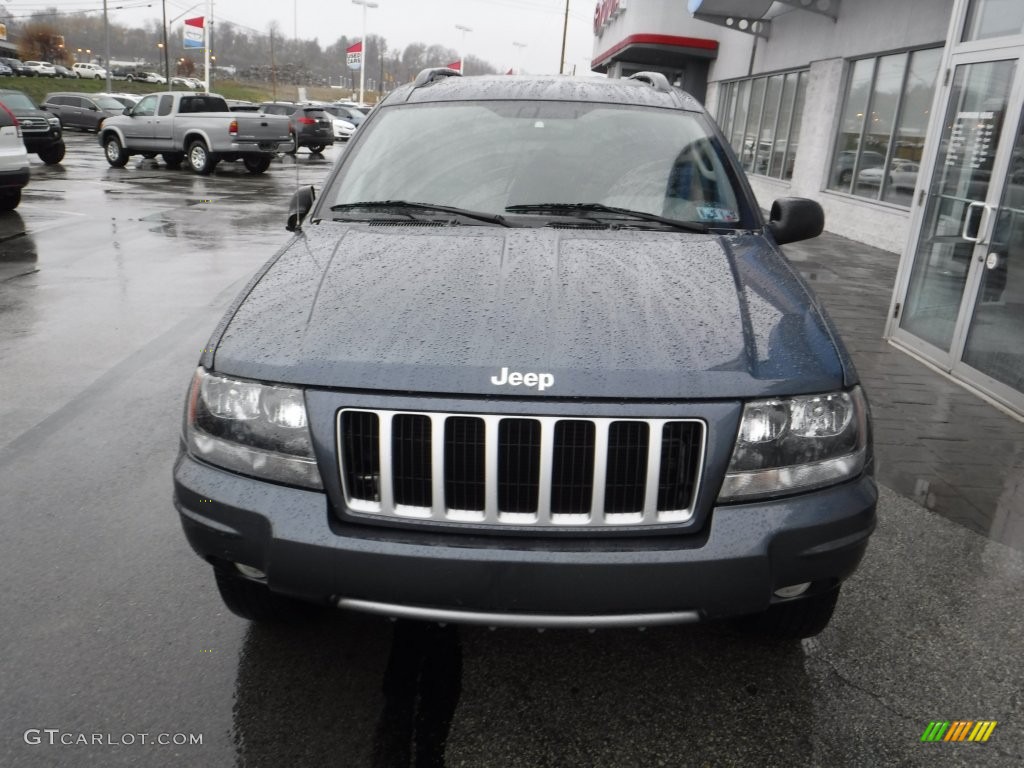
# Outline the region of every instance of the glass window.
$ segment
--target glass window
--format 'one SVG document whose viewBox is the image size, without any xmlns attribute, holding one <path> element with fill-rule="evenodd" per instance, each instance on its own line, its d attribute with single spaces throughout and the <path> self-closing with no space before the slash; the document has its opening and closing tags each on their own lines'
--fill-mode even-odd
<svg viewBox="0 0 1024 768">
<path fill-rule="evenodd" d="M 165 95 L 160 98 L 158 110 L 158 115 L 163 116 L 170 115 L 173 108 L 173 96 Z"/>
<path fill-rule="evenodd" d="M 746 125 L 741 141 L 740 158 L 745 170 L 752 171 L 760 124 L 765 92 L 765 78 L 758 78 L 752 81 L 750 92 L 750 99 Z"/>
<path fill-rule="evenodd" d="M 155 114 L 158 97 L 155 95 L 149 95 L 141 99 L 133 110 L 133 114 L 137 116 L 151 116 Z"/>
<path fill-rule="evenodd" d="M 730 136 L 730 143 L 738 157 L 742 151 L 743 131 L 746 124 L 751 80 L 745 80 L 738 83 L 736 98 L 736 104 Z"/>
<path fill-rule="evenodd" d="M 851 67 L 828 183 L 828 189 L 909 206 L 916 183 L 942 49 L 933 48 L 854 61 Z"/>
<path fill-rule="evenodd" d="M 781 74 L 767 78 L 762 119 L 752 167 L 752 172 L 767 175 L 769 170 L 769 164 L 775 140 L 776 126 L 779 114 L 779 103 L 784 78 Z"/>
<path fill-rule="evenodd" d="M 747 172 L 787 180 L 791 178 L 794 166 L 805 97 L 807 74 L 807 70 L 754 78 L 722 84 L 719 124 Z"/>
<path fill-rule="evenodd" d="M 963 41 L 971 41 L 998 37 L 1024 34 L 1024 4 L 1019 0 L 972 0 L 965 27 Z"/>
<path fill-rule="evenodd" d="M 918 50 L 912 54 L 904 89 L 897 125 L 892 144 L 891 169 L 882 194 L 882 200 L 910 207 L 917 180 L 917 173 L 921 163 L 932 103 L 935 79 L 942 54 L 941 49 Z"/>
</svg>

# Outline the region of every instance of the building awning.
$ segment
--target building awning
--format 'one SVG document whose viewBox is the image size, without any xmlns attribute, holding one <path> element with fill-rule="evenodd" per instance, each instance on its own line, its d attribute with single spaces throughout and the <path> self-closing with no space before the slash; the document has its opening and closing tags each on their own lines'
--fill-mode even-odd
<svg viewBox="0 0 1024 768">
<path fill-rule="evenodd" d="M 694 18 L 743 32 L 767 38 L 770 32 L 771 19 L 781 13 L 796 9 L 822 14 L 834 20 L 838 18 L 840 0 L 688 0 L 688 9 Z"/>
<path fill-rule="evenodd" d="M 712 59 L 717 57 L 719 43 L 715 40 L 657 34 L 635 34 L 626 37 L 607 50 L 596 56 L 592 62 L 591 68 L 596 71 L 606 71 L 609 66 L 618 60 L 627 61 L 632 64 L 647 66 L 673 66 L 681 57 Z"/>
</svg>

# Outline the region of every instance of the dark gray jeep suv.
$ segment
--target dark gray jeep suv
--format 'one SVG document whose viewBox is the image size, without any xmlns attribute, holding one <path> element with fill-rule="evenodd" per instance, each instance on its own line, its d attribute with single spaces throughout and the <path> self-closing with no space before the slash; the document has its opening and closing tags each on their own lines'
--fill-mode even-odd
<svg viewBox="0 0 1024 768">
<path fill-rule="evenodd" d="M 699 104 L 651 72 L 623 80 L 459 76 L 450 70 L 428 70 L 373 109 L 314 202 L 312 188 L 297 190 L 288 224 L 297 235 L 262 268 L 228 310 L 203 352 L 188 395 L 180 455 L 174 467 L 175 502 L 191 547 L 212 565 L 222 597 L 233 612 L 255 621 L 288 618 L 312 603 L 431 621 L 546 627 L 644 626 L 743 616 L 760 631 L 787 638 L 814 635 L 829 623 L 842 581 L 856 569 L 876 521 L 868 404 L 835 328 L 777 245 L 820 233 L 822 209 L 810 200 L 782 199 L 766 224 L 727 144 Z"/>
</svg>

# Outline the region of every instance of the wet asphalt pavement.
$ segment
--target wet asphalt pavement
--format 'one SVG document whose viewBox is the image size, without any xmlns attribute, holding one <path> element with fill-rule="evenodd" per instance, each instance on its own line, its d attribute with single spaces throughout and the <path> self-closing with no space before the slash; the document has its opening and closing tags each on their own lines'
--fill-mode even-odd
<svg viewBox="0 0 1024 768">
<path fill-rule="evenodd" d="M 319 183 L 339 150 L 276 162 L 265 176 L 251 176 L 238 164 L 223 164 L 208 178 L 134 158 L 126 169 L 109 169 L 91 135 L 71 134 L 64 165 L 50 169 L 32 158 L 33 179 L 17 212 L 0 215 L 0 765 L 5 766 L 639 766 L 744 766 L 1019 765 L 1024 763 L 1023 555 L 883 488 L 879 525 L 861 569 L 845 587 L 833 623 L 821 636 L 806 642 L 770 646 L 717 625 L 590 633 L 439 627 L 338 612 L 297 627 L 253 628 L 222 607 L 209 569 L 187 547 L 171 502 L 171 479 L 185 389 L 208 334 L 243 283 L 288 236 L 283 227 L 288 198 L 298 183 Z M 996 720 L 989 742 L 924 744 L 919 737 L 932 720 Z M 201 736 L 202 744 L 153 744 L 174 741 Z"/>
</svg>

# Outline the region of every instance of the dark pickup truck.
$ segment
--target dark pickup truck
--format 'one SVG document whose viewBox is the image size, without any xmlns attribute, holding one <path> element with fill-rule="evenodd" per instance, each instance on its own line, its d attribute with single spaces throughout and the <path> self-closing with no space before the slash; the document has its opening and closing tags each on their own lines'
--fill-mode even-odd
<svg viewBox="0 0 1024 768">
<path fill-rule="evenodd" d="M 463 77 L 450 70 L 426 70 L 371 111 L 315 200 L 311 187 L 296 191 L 287 225 L 298 234 L 259 270 L 215 329 L 192 376 L 174 479 L 174 498 L 188 541 L 211 566 L 227 607 L 252 620 L 289 619 L 314 604 L 429 621 L 541 627 L 648 626 L 735 617 L 771 637 L 808 637 L 830 621 L 842 582 L 856 570 L 874 527 L 876 500 L 868 406 L 856 372 L 831 322 L 778 245 L 820 234 L 823 210 L 809 199 L 778 199 L 765 222 L 729 145 L 698 103 L 653 72 L 622 79 Z"/>
</svg>

